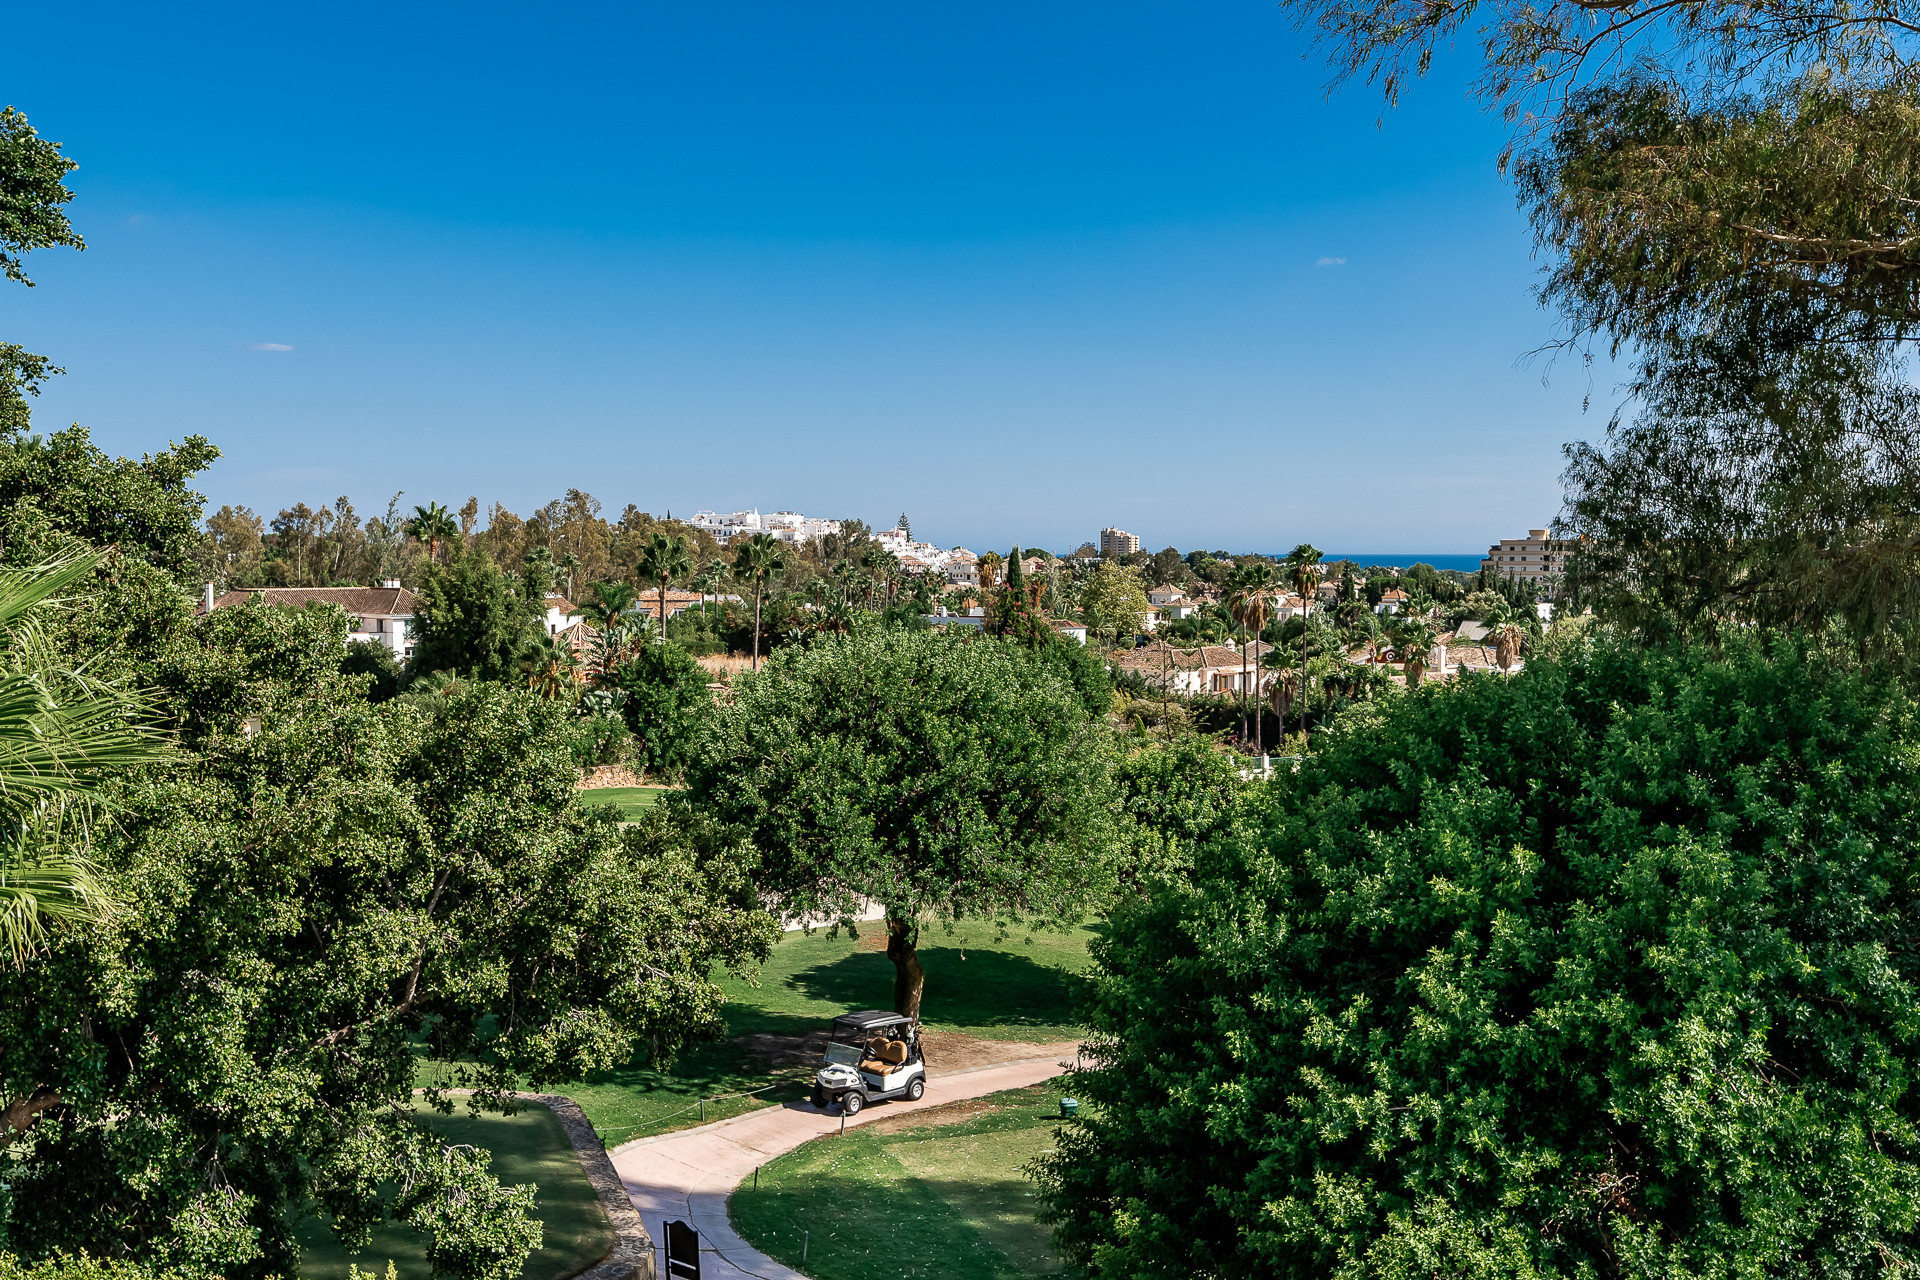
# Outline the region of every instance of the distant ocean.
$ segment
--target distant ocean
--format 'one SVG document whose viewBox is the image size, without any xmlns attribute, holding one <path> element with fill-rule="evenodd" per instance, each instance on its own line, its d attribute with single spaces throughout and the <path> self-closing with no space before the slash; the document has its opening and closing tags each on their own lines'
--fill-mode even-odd
<svg viewBox="0 0 1920 1280">
<path fill-rule="evenodd" d="M 1425 563 L 1437 569 L 1477 572 L 1486 553 L 1457 554 L 1405 553 L 1329 553 L 1322 556 L 1325 561 L 1351 560 L 1363 567 L 1378 566 L 1396 566 L 1404 571 L 1417 563 Z"/>
</svg>

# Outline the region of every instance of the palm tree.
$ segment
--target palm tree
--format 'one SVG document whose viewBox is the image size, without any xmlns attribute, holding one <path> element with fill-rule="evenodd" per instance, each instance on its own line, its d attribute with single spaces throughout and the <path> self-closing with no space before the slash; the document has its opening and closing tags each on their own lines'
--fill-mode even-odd
<svg viewBox="0 0 1920 1280">
<path fill-rule="evenodd" d="M 997 551 L 988 551 L 978 559 L 977 566 L 982 589 L 991 592 L 998 581 L 1000 567 L 1005 562 Z"/>
<path fill-rule="evenodd" d="M 692 587 L 702 595 L 703 613 L 706 609 L 709 595 L 716 596 L 726 571 L 726 566 L 724 562 L 716 558 L 709 561 L 691 581 Z"/>
<path fill-rule="evenodd" d="M 759 531 L 740 543 L 735 553 L 734 570 L 736 577 L 753 582 L 755 606 L 753 638 L 753 671 L 758 669 L 762 598 L 765 585 L 770 576 L 784 571 L 786 567 L 784 551 L 780 543 L 768 533 Z"/>
<path fill-rule="evenodd" d="M 639 556 L 636 571 L 643 581 L 658 582 L 660 639 L 666 641 L 667 593 L 671 580 L 690 574 L 693 566 L 685 539 L 681 536 L 670 536 L 661 532 L 654 532 Z"/>
<path fill-rule="evenodd" d="M 528 680 L 529 687 L 542 697 L 557 701 L 572 691 L 578 684 L 578 661 L 571 644 L 562 636 L 543 636 L 535 640 L 521 660 L 521 670 Z"/>
<path fill-rule="evenodd" d="M 1289 577 L 1301 599 L 1303 620 L 1311 614 L 1319 583 L 1324 571 L 1321 564 L 1322 552 L 1309 544 L 1303 543 L 1296 546 L 1287 558 Z M 1306 723 L 1307 663 L 1308 628 L 1303 625 L 1301 641 L 1301 662 L 1302 684 L 1299 701 L 1303 753 L 1306 748 L 1308 731 Z"/>
<path fill-rule="evenodd" d="M 1520 654 L 1528 637 L 1526 629 L 1517 621 L 1509 618 L 1494 625 L 1486 637 L 1494 642 L 1496 664 L 1504 674 L 1508 673 L 1516 657 Z"/>
<path fill-rule="evenodd" d="M 439 503 L 430 501 L 426 506 L 416 506 L 414 516 L 404 524 L 405 533 L 429 545 L 429 559 L 436 559 L 440 543 L 458 536 L 459 530 L 449 509 Z"/>
<path fill-rule="evenodd" d="M 632 584 L 622 582 L 597 582 L 588 584 L 589 601 L 574 608 L 572 616 L 583 617 L 594 630 L 598 673 L 603 679 L 610 674 L 624 646 L 625 616 L 633 605 L 636 594 Z"/>
<path fill-rule="evenodd" d="M 1401 624 L 1394 634 L 1394 646 L 1402 661 L 1407 687 L 1410 690 L 1418 686 L 1426 669 L 1430 651 L 1437 641 L 1437 636 L 1430 623 L 1422 617 Z"/>
<path fill-rule="evenodd" d="M 577 554 L 570 551 L 560 556 L 557 562 L 565 571 L 567 588 L 566 593 L 567 598 L 570 602 L 573 598 L 574 580 L 574 572 L 579 569 L 582 562 Z"/>
<path fill-rule="evenodd" d="M 132 767 L 163 758 L 161 739 L 142 722 L 144 704 L 121 688 L 57 666 L 41 626 L 53 598 L 92 572 L 103 558 L 94 553 L 35 568 L 0 571 L 0 822 L 0 946 L 21 966 L 45 943 L 49 925 L 82 923 L 102 918 L 111 909 L 84 849 L 90 818 L 99 810 L 104 784 Z"/>
<path fill-rule="evenodd" d="M 1247 636 L 1250 629 L 1256 639 L 1270 618 L 1272 610 L 1272 592 L 1278 581 L 1276 568 L 1268 561 L 1251 561 L 1235 569 L 1229 584 L 1228 609 L 1241 628 L 1243 669 L 1242 696 L 1242 737 L 1244 741 L 1251 702 L 1248 668 L 1249 650 Z M 1256 717 L 1254 721 L 1257 750 L 1262 722 Z"/>
</svg>

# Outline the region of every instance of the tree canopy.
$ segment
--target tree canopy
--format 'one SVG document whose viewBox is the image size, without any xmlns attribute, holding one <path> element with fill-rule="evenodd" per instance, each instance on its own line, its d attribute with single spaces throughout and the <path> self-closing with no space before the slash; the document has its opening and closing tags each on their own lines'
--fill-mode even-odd
<svg viewBox="0 0 1920 1280">
<path fill-rule="evenodd" d="M 987 637 L 959 638 L 931 632 L 864 629 L 778 650 L 758 677 L 744 680 L 695 751 L 687 773 L 692 802 L 746 834 L 763 859 L 755 882 L 789 913 L 833 920 L 855 916 L 869 901 L 887 907 L 899 1012 L 917 1011 L 921 984 L 915 931 L 921 918 L 1020 915 L 1066 920 L 1098 901 L 1112 875 L 1113 791 L 1104 731 L 1052 665 L 1017 643 Z"/>
<path fill-rule="evenodd" d="M 430 1234 L 437 1274 L 509 1280 L 539 1236 L 527 1192 L 497 1185 L 479 1153 L 446 1147 L 410 1119 L 418 1036 L 446 1066 L 439 1083 L 477 1089 L 474 1105 L 500 1107 L 522 1082 L 539 1088 L 643 1053 L 659 1059 L 716 1028 L 720 994 L 707 974 L 764 953 L 774 926 L 746 893 L 742 864 L 726 851 L 692 847 L 664 824 L 623 829 L 615 812 L 574 803 L 574 767 L 557 708 L 527 692 L 468 681 L 433 699 L 369 703 L 337 669 L 346 623 L 339 611 L 254 608 L 222 609 L 194 623 L 189 645 L 163 666 L 166 705 L 179 709 L 191 749 L 174 769 L 129 777 L 100 860 L 118 911 L 104 927 L 58 939 L 44 962 L 0 976 L 0 1078 L 8 1098 L 55 1098 L 10 1157 L 10 1246 L 33 1258 L 58 1250 L 137 1259 L 190 1276 L 293 1274 L 291 1223 L 311 1198 L 349 1242 L 392 1214 Z M 381 1188 L 399 1172 L 409 1191 L 393 1200 Z"/>
<path fill-rule="evenodd" d="M 1482 677 L 1373 704 L 1320 736 L 1315 754 L 1271 784 L 1260 826 L 1217 828 L 1195 848 L 1191 866 L 1116 904 L 1087 989 L 1098 1066 L 1074 1084 L 1095 1106 L 1044 1162 L 1045 1195 L 1068 1259 L 1097 1277 L 1217 1275 L 1223 1277 L 1854 1275 L 1899 1272 L 1920 1242 L 1920 1097 L 1908 1066 L 1920 1044 L 1920 970 L 1907 943 L 1920 907 L 1920 831 L 1911 801 L 1920 759 L 1920 721 L 1897 686 L 1833 670 L 1790 642 L 1729 641 L 1726 651 L 1638 649 L 1616 642 L 1529 664 L 1517 678 Z"/>
</svg>

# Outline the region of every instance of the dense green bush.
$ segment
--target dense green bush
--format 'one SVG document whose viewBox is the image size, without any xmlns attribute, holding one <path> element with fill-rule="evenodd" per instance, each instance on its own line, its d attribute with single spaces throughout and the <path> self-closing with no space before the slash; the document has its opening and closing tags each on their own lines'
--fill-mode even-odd
<svg viewBox="0 0 1920 1280">
<path fill-rule="evenodd" d="M 1821 667 L 1798 649 L 1753 645 L 1718 654 L 1601 648 L 1361 708 L 1321 739 L 1299 773 L 1275 781 L 1262 831 L 1220 831 L 1150 895 L 1118 904 L 1087 995 L 1101 1066 L 1075 1086 L 1097 1105 L 1044 1164 L 1044 1187 L 1067 1256 L 1096 1276 L 1856 1276 L 1904 1271 L 1915 1257 L 1920 1151 L 1914 1058 L 1920 1032 L 1914 707 L 1899 690 Z"/>
<path fill-rule="evenodd" d="M 714 711 L 709 674 L 679 644 L 670 642 L 646 644 L 608 677 L 607 686 L 625 693 L 620 709 L 632 737 L 636 763 L 654 771 L 672 771 L 684 765 L 694 736 Z"/>
</svg>

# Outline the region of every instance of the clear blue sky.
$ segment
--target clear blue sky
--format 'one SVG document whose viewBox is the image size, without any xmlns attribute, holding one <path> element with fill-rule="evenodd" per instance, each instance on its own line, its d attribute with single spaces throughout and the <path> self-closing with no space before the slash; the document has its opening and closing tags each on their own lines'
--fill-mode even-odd
<svg viewBox="0 0 1920 1280">
<path fill-rule="evenodd" d="M 754 505 L 887 523 L 903 510 L 935 542 L 1071 547 L 1113 522 L 1157 546 L 1468 552 L 1547 520 L 1557 509 L 1561 443 L 1601 432 L 1613 384 L 1563 361 L 1549 382 L 1521 358 L 1553 331 L 1529 296 L 1537 264 L 1495 160 L 1503 127 L 1465 99 L 1463 64 L 1443 68 L 1390 113 L 1365 85 L 1325 94 L 1326 64 L 1268 0 L 1074 3 L 1043 4 L 185 5 L 40 6 L 9 15 L 10 66 L 0 93 L 80 162 L 71 214 L 91 248 L 34 255 L 36 289 L 0 291 L 0 332 L 69 368 L 37 406 L 41 429 L 82 421 L 106 449 L 137 454 L 198 431 L 225 450 L 204 490 L 263 512 L 349 493 L 366 516 L 400 488 L 413 501 L 497 500 L 522 513 L 572 486 L 658 513 Z"/>
</svg>

